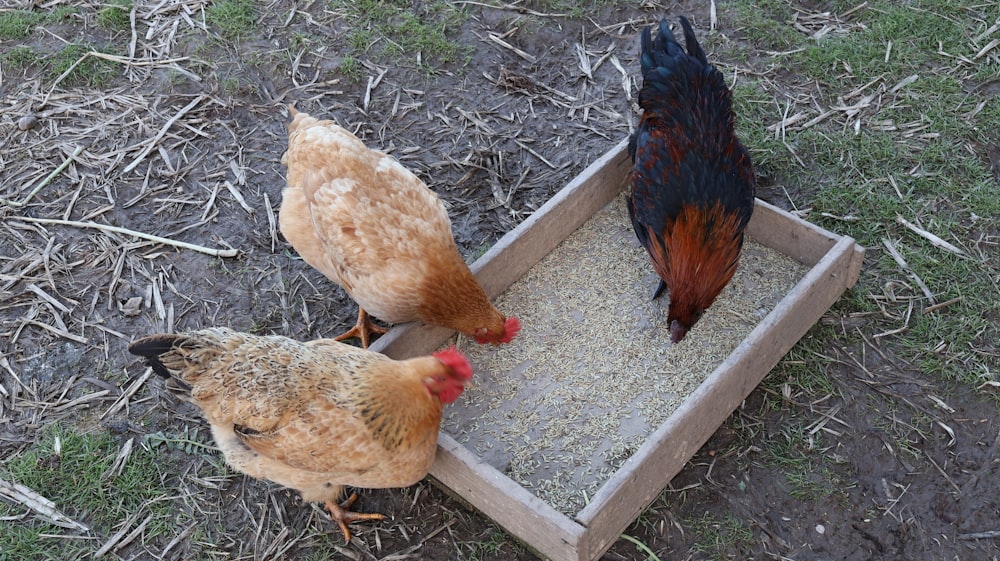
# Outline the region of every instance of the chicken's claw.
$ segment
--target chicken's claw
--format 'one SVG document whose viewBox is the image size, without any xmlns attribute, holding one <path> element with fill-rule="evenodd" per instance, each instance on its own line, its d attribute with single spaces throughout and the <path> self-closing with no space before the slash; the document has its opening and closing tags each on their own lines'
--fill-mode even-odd
<svg viewBox="0 0 1000 561">
<path fill-rule="evenodd" d="M 354 337 L 359 338 L 362 344 L 362 348 L 367 349 L 370 343 L 371 334 L 384 334 L 389 330 L 380 326 L 371 321 L 370 317 L 364 309 L 359 307 L 358 319 L 355 325 L 351 329 L 335 338 L 335 340 L 340 341 Z"/>
<path fill-rule="evenodd" d="M 351 534 L 347 525 L 351 522 L 365 520 L 383 520 L 385 515 L 377 513 L 358 513 L 347 510 L 354 504 L 358 497 L 358 493 L 352 493 L 352 495 L 339 504 L 332 501 L 326 501 L 325 506 L 332 518 L 338 525 L 345 538 L 345 542 L 349 543 L 351 538 Z"/>
</svg>

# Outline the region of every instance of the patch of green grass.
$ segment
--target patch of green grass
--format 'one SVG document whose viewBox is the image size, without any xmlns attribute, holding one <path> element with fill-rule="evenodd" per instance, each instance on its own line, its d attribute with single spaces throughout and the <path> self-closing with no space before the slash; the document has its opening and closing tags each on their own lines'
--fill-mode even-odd
<svg viewBox="0 0 1000 561">
<path fill-rule="evenodd" d="M 256 97 L 260 97 L 260 88 L 243 74 L 236 74 L 227 76 L 221 83 L 222 91 L 226 94 L 233 97 L 246 95 Z"/>
<path fill-rule="evenodd" d="M 491 525 L 486 534 L 480 539 L 460 542 L 459 545 L 463 553 L 462 558 L 471 561 L 484 561 L 496 558 L 507 542 L 507 538 L 501 529 L 493 525 Z"/>
<path fill-rule="evenodd" d="M 925 443 L 933 439 L 933 433 L 936 426 L 935 421 L 924 413 L 908 407 L 902 407 L 890 402 L 884 416 L 874 423 L 876 428 L 882 431 L 891 440 L 895 451 L 901 454 L 905 454 L 911 461 L 922 457 Z"/>
<path fill-rule="evenodd" d="M 788 494 L 800 500 L 817 500 L 832 496 L 841 496 L 844 491 L 844 484 L 839 476 L 828 464 L 832 461 L 829 456 L 821 455 L 816 452 L 820 445 L 821 432 L 811 435 L 806 432 L 805 427 L 794 419 L 790 419 L 785 422 L 785 429 L 779 435 L 758 434 L 755 443 L 762 450 L 761 461 L 767 466 L 778 469 L 784 476 L 789 486 Z"/>
<path fill-rule="evenodd" d="M 338 558 L 338 547 L 342 547 L 343 539 L 338 540 L 338 536 L 336 532 L 324 532 L 313 535 L 309 545 L 310 547 L 308 553 L 301 557 L 302 561 L 326 561 Z"/>
<path fill-rule="evenodd" d="M 252 31 L 255 25 L 252 0 L 217 0 L 210 5 L 206 11 L 206 21 L 218 29 L 223 37 L 229 40 L 237 40 Z"/>
<path fill-rule="evenodd" d="M 864 84 L 880 75 L 903 77 L 913 72 L 925 69 L 927 64 L 946 62 L 938 53 L 940 40 L 941 50 L 947 53 L 969 55 L 969 48 L 960 21 L 965 17 L 961 3 L 944 0 L 926 0 L 911 3 L 899 4 L 885 1 L 872 3 L 860 17 L 866 26 L 843 35 L 830 34 L 808 46 L 803 52 L 794 55 L 808 75 L 829 85 L 832 81 L 853 84 Z"/>
<path fill-rule="evenodd" d="M 774 133 L 767 130 L 767 125 L 780 120 L 780 111 L 771 92 L 766 92 L 759 82 L 751 79 L 743 79 L 732 89 L 734 113 L 736 117 L 737 134 L 741 141 L 751 152 L 751 156 L 758 172 L 773 169 L 782 169 L 796 166 L 797 162 L 779 138 L 775 138 Z"/>
<path fill-rule="evenodd" d="M 294 52 L 297 52 L 306 49 L 317 40 L 311 35 L 297 31 L 293 31 L 289 39 L 289 49 Z"/>
<path fill-rule="evenodd" d="M 7 561 L 18 561 L 68 559 L 84 555 L 86 550 L 78 544 L 67 543 L 43 536 L 43 534 L 58 534 L 61 529 L 52 525 L 46 525 L 40 528 L 30 524 L 0 520 L 0 560 Z M 4 503 L 0 503 L 0 515 L 8 515 Z"/>
<path fill-rule="evenodd" d="M 361 74 L 361 65 L 352 55 L 346 55 L 342 59 L 338 69 L 340 73 L 349 78 L 356 81 L 360 80 Z"/>
<path fill-rule="evenodd" d="M 832 395 L 838 395 L 839 391 L 823 367 L 824 360 L 817 355 L 822 349 L 823 342 L 834 336 L 825 326 L 814 326 L 799 342 L 775 367 L 761 383 L 777 395 L 784 395 L 786 385 L 792 394 L 791 399 L 798 402 L 810 401 Z M 796 398 L 800 393 L 805 396 Z"/>
<path fill-rule="evenodd" d="M 130 30 L 130 21 L 129 14 L 133 5 L 131 0 L 113 0 L 111 4 L 101 9 L 97 12 L 96 21 L 98 26 L 110 31 L 126 31 Z"/>
<path fill-rule="evenodd" d="M 929 288 L 938 302 L 961 297 L 961 301 L 943 313 L 926 314 L 919 311 L 932 303 L 918 300 L 916 314 L 908 310 L 909 300 L 886 304 L 897 317 L 894 327 L 903 327 L 905 316 L 910 315 L 905 331 L 893 339 L 909 353 L 904 358 L 919 365 L 926 372 L 959 379 L 976 378 L 975 370 L 951 353 L 929 353 L 944 340 L 957 351 L 971 348 L 982 333 L 997 333 L 997 326 L 987 319 L 998 311 L 989 263 L 973 252 L 963 257 L 941 250 L 896 221 L 900 216 L 949 242 L 971 249 L 975 244 L 970 228 L 973 214 L 995 225 L 1000 207 L 1000 191 L 984 160 L 964 147 L 968 139 L 976 134 L 966 120 L 935 115 L 959 104 L 965 94 L 939 83 L 935 95 L 918 95 L 910 113 L 897 113 L 898 122 L 919 122 L 926 117 L 927 131 L 937 136 L 924 141 L 904 140 L 891 132 L 863 131 L 858 135 L 805 130 L 795 139 L 800 152 L 810 153 L 824 175 L 813 179 L 819 187 L 812 201 L 813 213 L 852 218 L 845 221 L 816 216 L 817 223 L 857 239 L 861 244 L 875 249 L 868 258 L 876 267 L 861 279 L 857 292 L 881 294 L 883 285 L 890 280 L 906 282 L 910 287 L 902 297 L 922 298 L 924 294 L 910 275 L 912 270 Z M 884 240 L 889 240 L 907 262 L 908 270 L 903 270 L 884 248 Z M 862 312 L 882 311 L 872 299 L 860 301 Z"/>
<path fill-rule="evenodd" d="M 692 546 L 692 551 L 705 554 L 708 559 L 721 561 L 736 558 L 741 558 L 743 553 L 751 546 L 754 540 L 754 533 L 742 521 L 731 514 L 721 517 L 714 516 L 708 513 L 702 516 L 684 521 L 686 526 L 691 529 L 696 538 Z"/>
<path fill-rule="evenodd" d="M 365 52 L 374 41 L 370 32 L 361 30 L 352 30 L 349 34 L 347 40 L 349 46 L 356 51 Z"/>
<path fill-rule="evenodd" d="M 107 85 L 113 78 L 117 70 L 117 66 L 114 62 L 92 56 L 88 56 L 81 62 L 74 67 L 78 60 L 92 50 L 97 50 L 88 45 L 72 43 L 66 45 L 46 60 L 49 65 L 47 77 L 53 81 L 72 68 L 69 74 L 59 84 L 63 86 L 84 86 L 97 88 Z"/>
<path fill-rule="evenodd" d="M 0 13 L 0 39 L 5 40 L 22 39 L 30 35 L 34 27 L 44 19 L 43 15 L 39 13 L 26 10 L 14 10 L 12 11 Z"/>
<path fill-rule="evenodd" d="M 45 18 L 46 21 L 52 23 L 58 23 L 69 18 L 70 17 L 79 13 L 79 9 L 70 5 L 61 5 L 52 10 Z"/>
<path fill-rule="evenodd" d="M 825 466 L 803 466 L 785 473 L 785 477 L 790 486 L 789 495 L 797 499 L 805 501 L 817 501 L 832 496 L 840 496 L 844 491 L 844 485 L 839 476 L 829 468 Z"/>
<path fill-rule="evenodd" d="M 380 45 L 378 54 L 406 60 L 415 60 L 419 52 L 423 64 L 429 59 L 440 64 L 451 63 L 466 64 L 472 49 L 450 39 L 449 34 L 460 27 L 467 17 L 464 10 L 451 3 L 440 0 L 436 0 L 413 6 L 411 2 L 399 0 L 384 1 L 380 0 L 331 0 L 331 8 L 345 16 L 351 24 L 351 32 L 347 40 L 354 51 L 367 52 L 374 45 Z"/>
<path fill-rule="evenodd" d="M 20 45 L 0 53 L 0 64 L 3 65 L 6 72 L 13 70 L 18 71 L 39 62 L 39 54 L 32 48 L 28 46 Z"/>
<path fill-rule="evenodd" d="M 788 50 L 803 43 L 807 39 L 790 25 L 793 15 L 789 3 L 781 0 L 769 0 L 755 1 L 743 0 L 735 4 L 736 16 L 740 29 L 745 35 L 747 40 L 758 48 L 776 51 Z"/>
<path fill-rule="evenodd" d="M 121 521 L 143 509 L 155 517 L 146 527 L 146 537 L 151 538 L 166 531 L 171 524 L 168 514 L 169 506 L 166 501 L 157 501 L 163 494 L 159 464 L 149 453 L 136 446 L 124 466 L 114 470 L 115 460 L 121 448 L 109 433 L 83 434 L 74 429 L 51 425 L 44 432 L 40 442 L 22 454 L 11 458 L 0 466 L 0 477 L 26 486 L 55 503 L 60 511 L 76 520 L 92 526 L 99 535 L 109 535 Z M 58 540 L 46 538 L 45 534 L 63 534 L 59 528 L 29 517 L 26 521 L 0 520 L 0 559 L 69 559 L 97 547 L 87 540 Z M 0 516 L 15 516 L 23 512 L 24 508 L 0 502 Z"/>
</svg>

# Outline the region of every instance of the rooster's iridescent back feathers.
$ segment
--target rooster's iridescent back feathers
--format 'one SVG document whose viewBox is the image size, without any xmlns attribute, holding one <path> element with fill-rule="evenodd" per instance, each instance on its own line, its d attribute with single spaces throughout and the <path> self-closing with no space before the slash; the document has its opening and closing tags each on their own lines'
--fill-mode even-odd
<svg viewBox="0 0 1000 561">
<path fill-rule="evenodd" d="M 680 17 L 688 52 L 681 47 L 664 19 L 654 39 L 648 27 L 642 31 L 640 62 L 644 81 L 638 97 L 643 114 L 628 149 L 634 163 L 628 209 L 636 234 L 650 255 L 657 272 L 671 292 L 670 321 L 676 343 L 717 296 L 735 271 L 746 225 L 752 214 L 755 178 L 749 155 L 735 136 L 731 97 L 722 74 L 709 63 L 687 19 Z"/>
</svg>

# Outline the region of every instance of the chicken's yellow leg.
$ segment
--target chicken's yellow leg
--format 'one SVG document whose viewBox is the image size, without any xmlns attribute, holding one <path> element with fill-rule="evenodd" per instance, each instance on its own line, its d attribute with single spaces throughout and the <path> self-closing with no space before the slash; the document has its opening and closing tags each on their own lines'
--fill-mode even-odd
<svg viewBox="0 0 1000 561">
<path fill-rule="evenodd" d="M 387 329 L 377 325 L 371 321 L 370 317 L 364 309 L 359 306 L 358 319 L 354 327 L 334 339 L 338 341 L 355 337 L 360 338 L 363 348 L 368 349 L 371 334 L 383 334 L 387 332 Z"/>
<path fill-rule="evenodd" d="M 385 516 L 378 513 L 357 513 L 348 510 L 358 498 L 357 492 L 353 494 L 340 504 L 332 501 L 327 501 L 324 506 L 330 513 L 332 518 L 339 526 L 345 538 L 346 542 L 350 543 L 351 534 L 347 524 L 355 521 L 366 520 L 383 520 Z"/>
</svg>

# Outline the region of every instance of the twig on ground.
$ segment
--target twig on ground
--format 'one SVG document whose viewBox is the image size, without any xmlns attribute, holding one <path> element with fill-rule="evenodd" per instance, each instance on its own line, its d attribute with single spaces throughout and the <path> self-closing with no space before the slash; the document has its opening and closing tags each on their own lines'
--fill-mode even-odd
<svg viewBox="0 0 1000 561">
<path fill-rule="evenodd" d="M 138 512 L 130 516 L 122 526 L 120 530 L 113 536 L 92 555 L 94 559 L 99 558 L 113 549 L 118 549 L 126 545 L 137 537 L 150 521 L 154 518 L 154 514 L 149 514 L 132 532 L 128 533 L 132 528 L 132 524 L 138 517 Z"/>
<path fill-rule="evenodd" d="M 115 414 L 120 410 L 127 405 L 129 400 L 142 386 L 150 377 L 153 373 L 152 368 L 147 368 L 143 375 L 136 379 L 100 417 L 101 420 Z"/>
<path fill-rule="evenodd" d="M 67 168 L 72 161 L 83 152 L 84 148 L 81 144 L 74 149 L 73 153 L 64 160 L 62 164 L 55 169 L 43 180 L 21 201 L 14 201 L 6 199 L 0 199 L 0 203 L 17 208 L 27 205 L 35 195 L 63 171 Z"/>
<path fill-rule="evenodd" d="M 963 540 L 988 539 L 1000 538 L 1000 530 L 993 530 L 991 531 L 978 532 L 970 533 L 958 534 L 956 539 Z"/>
<path fill-rule="evenodd" d="M 924 282 L 908 264 L 891 241 L 887 238 L 883 238 L 883 244 L 887 250 L 900 267 L 904 269 L 918 285 L 924 293 L 928 300 L 932 304 L 937 304 L 933 294 Z"/>
<path fill-rule="evenodd" d="M 523 59 L 533 64 L 538 61 L 536 57 L 508 43 L 501 38 L 501 36 L 491 31 L 488 35 L 490 40 L 500 46 L 509 50 Z"/>
<path fill-rule="evenodd" d="M 645 555 L 649 561 L 660 561 L 660 559 L 646 544 L 631 536 L 623 533 L 619 538 L 631 543 Z"/>
<path fill-rule="evenodd" d="M 69 332 L 67 330 L 56 327 L 34 319 L 29 319 L 22 322 L 26 325 L 33 325 L 44 329 L 53 333 L 54 334 L 81 344 L 86 344 L 90 341 L 85 337 L 79 336 Z"/>
<path fill-rule="evenodd" d="M 124 168 L 123 173 L 127 173 L 131 171 L 141 163 L 156 147 L 159 142 L 166 134 L 172 125 L 196 106 L 209 97 L 207 94 L 200 94 L 186 106 L 165 123 L 154 137 L 149 140 L 146 146 L 134 160 L 129 165 Z"/>
<path fill-rule="evenodd" d="M 562 13 L 554 13 L 540 12 L 532 10 L 520 5 L 514 4 L 504 4 L 498 5 L 467 0 L 460 0 L 453 3 L 461 5 L 472 5 L 501 10 L 511 10 L 520 13 L 540 17 L 568 17 L 568 14 Z"/>
<path fill-rule="evenodd" d="M 89 228 L 131 236 L 184 249 L 188 249 L 213 256 L 222 257 L 235 257 L 238 253 L 238 249 L 215 249 L 188 243 L 119 227 L 90 222 L 84 222 L 24 217 L 17 216 L 10 219 L 42 224 L 62 225 L 80 228 Z"/>
<path fill-rule="evenodd" d="M 957 495 L 961 495 L 961 489 L 947 473 L 943 469 L 930 455 L 926 450 L 923 450 L 925 456 L 931 463 L 936 469 L 945 479 L 951 486 L 955 491 Z"/>
<path fill-rule="evenodd" d="M 964 251 L 934 234 L 928 231 L 923 229 L 908 221 L 900 215 L 897 215 L 897 221 L 917 234 L 931 242 L 935 246 L 946 250 L 961 256 L 966 256 Z"/>
<path fill-rule="evenodd" d="M 265 208 L 267 215 L 269 232 L 271 241 L 271 248 L 272 254 L 275 250 L 276 244 L 278 243 L 277 220 L 267 193 L 264 193 L 263 197 L 264 197 Z"/>
<path fill-rule="evenodd" d="M 34 511 L 48 522 L 64 528 L 80 531 L 88 531 L 87 526 L 72 519 L 58 511 L 54 503 L 26 486 L 0 479 L 0 495 L 5 497 Z"/>
<path fill-rule="evenodd" d="M 552 169 L 559 169 L 559 166 L 557 166 L 548 160 L 519 140 L 515 139 L 515 143 L 523 149 L 533 155 Z"/>
</svg>

